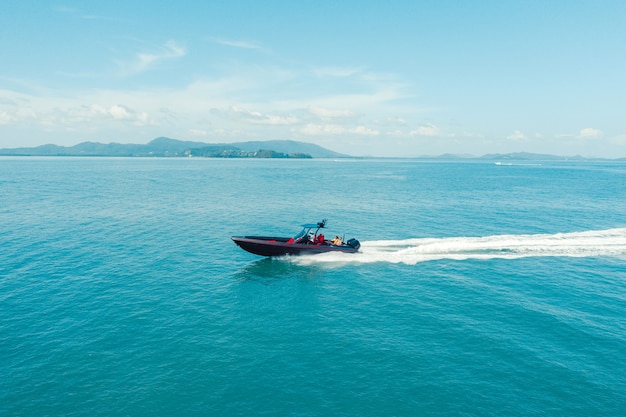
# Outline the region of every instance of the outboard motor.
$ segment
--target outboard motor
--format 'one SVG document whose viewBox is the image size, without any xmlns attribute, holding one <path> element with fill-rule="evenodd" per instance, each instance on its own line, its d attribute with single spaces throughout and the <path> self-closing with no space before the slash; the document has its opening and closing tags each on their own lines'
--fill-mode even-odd
<svg viewBox="0 0 626 417">
<path fill-rule="evenodd" d="M 349 246 L 357 250 L 360 248 L 360 243 L 357 239 L 353 238 L 351 238 L 346 242 L 348 246 Z"/>
</svg>

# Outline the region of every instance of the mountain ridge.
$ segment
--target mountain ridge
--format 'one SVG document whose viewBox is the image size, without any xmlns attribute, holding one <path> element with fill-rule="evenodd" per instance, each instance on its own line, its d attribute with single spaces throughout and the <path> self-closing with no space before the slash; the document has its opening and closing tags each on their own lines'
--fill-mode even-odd
<svg viewBox="0 0 626 417">
<path fill-rule="evenodd" d="M 80 156 L 123 157 L 190 157 L 188 156 L 227 158 L 378 158 L 372 156 L 366 157 L 357 157 L 333 151 L 315 144 L 290 140 L 244 141 L 229 143 L 210 143 L 194 141 L 186 141 L 160 136 L 145 144 L 130 144 L 90 142 L 83 142 L 69 147 L 52 144 L 47 144 L 34 147 L 6 148 L 0 149 L 0 156 Z M 572 156 L 562 156 L 550 154 L 523 152 L 513 152 L 511 153 L 492 153 L 479 156 L 468 154 L 454 154 L 448 153 L 434 156 L 430 155 L 415 156 L 414 159 L 451 160 L 520 161 L 626 161 L 626 158 L 604 158 L 586 157 L 578 155 Z M 381 159 L 406 159 L 406 158 L 379 158 Z"/>
<path fill-rule="evenodd" d="M 158 137 L 145 144 L 131 144 L 88 142 L 83 142 L 69 147 L 51 144 L 42 145 L 35 147 L 7 148 L 0 149 L 0 155 L 7 156 L 106 156 L 129 157 L 184 157 L 191 156 L 228 157 L 239 157 L 252 158 L 256 157 L 285 158 L 343 158 L 351 156 L 332 151 L 315 144 L 290 140 L 254 141 L 230 143 L 210 143 L 191 141 L 185 141 L 164 137 Z"/>
</svg>

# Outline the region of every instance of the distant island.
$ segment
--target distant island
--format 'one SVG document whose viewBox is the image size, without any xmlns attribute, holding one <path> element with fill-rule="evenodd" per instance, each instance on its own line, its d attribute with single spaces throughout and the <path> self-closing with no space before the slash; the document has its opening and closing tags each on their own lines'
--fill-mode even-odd
<svg viewBox="0 0 626 417">
<path fill-rule="evenodd" d="M 0 149 L 0 155 L 5 156 L 90 156 L 113 157 L 199 157 L 222 158 L 296 158 L 300 159 L 321 158 L 341 158 L 350 156 L 334 152 L 314 144 L 287 140 L 241 142 L 229 144 L 211 144 L 200 142 L 184 141 L 163 137 L 159 137 L 146 144 L 125 144 L 113 143 L 105 144 L 94 142 L 85 142 L 68 147 L 51 144 L 27 148 Z"/>
<path fill-rule="evenodd" d="M 613 159 L 605 158 L 599 158 L 585 157 L 580 155 L 568 156 L 564 156 L 549 154 L 544 154 L 525 152 L 513 152 L 511 153 L 503 153 L 487 154 L 479 156 L 464 154 L 444 154 L 437 156 L 422 156 L 417 158 L 429 159 L 450 160 L 480 160 L 500 162 L 511 161 L 515 161 L 519 162 L 524 161 L 598 161 L 626 161 L 626 158 L 617 158 Z"/>
</svg>

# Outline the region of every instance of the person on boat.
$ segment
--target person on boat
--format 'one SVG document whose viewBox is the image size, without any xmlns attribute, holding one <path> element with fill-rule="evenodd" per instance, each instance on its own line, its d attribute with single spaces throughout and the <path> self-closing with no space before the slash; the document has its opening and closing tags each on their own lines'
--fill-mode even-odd
<svg viewBox="0 0 626 417">
<path fill-rule="evenodd" d="M 338 236 L 334 236 L 336 237 L 332 240 L 332 244 L 335 245 L 339 246 L 342 245 L 342 239 Z"/>
<path fill-rule="evenodd" d="M 325 238 L 325 236 L 324 235 L 320 233 L 317 237 L 315 242 L 318 246 L 324 244 Z"/>
</svg>

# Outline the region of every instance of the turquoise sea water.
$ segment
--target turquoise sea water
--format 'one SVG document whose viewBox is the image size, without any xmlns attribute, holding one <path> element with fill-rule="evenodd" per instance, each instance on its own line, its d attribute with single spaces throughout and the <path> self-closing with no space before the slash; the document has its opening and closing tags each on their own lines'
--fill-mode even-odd
<svg viewBox="0 0 626 417">
<path fill-rule="evenodd" d="M 62 158 L 0 158 L 0 416 L 142 416 L 147 415 L 270 416 L 619 416 L 626 406 L 626 163 L 543 162 L 500 165 L 484 162 L 433 162 L 414 160 L 274 160 Z M 241 251 L 230 239 L 231 234 L 297 234 L 301 223 L 313 222 L 328 218 L 328 235 L 341 234 L 361 240 L 361 253 L 266 259 Z"/>
</svg>

